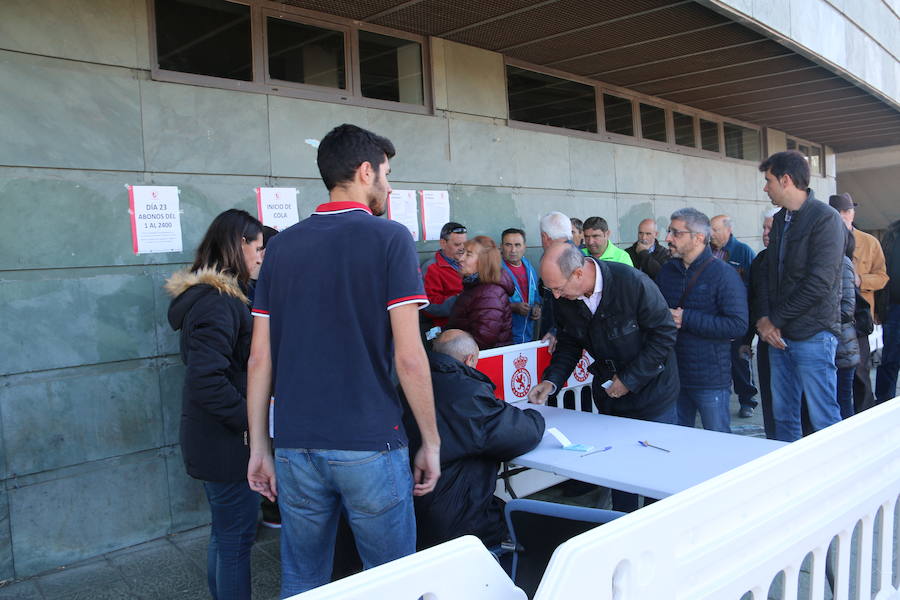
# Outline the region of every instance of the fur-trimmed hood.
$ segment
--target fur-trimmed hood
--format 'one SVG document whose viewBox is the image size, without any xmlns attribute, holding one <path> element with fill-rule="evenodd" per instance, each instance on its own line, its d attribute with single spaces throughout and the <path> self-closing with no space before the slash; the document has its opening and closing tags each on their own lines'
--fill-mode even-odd
<svg viewBox="0 0 900 600">
<path fill-rule="evenodd" d="M 235 277 L 212 269 L 201 269 L 193 273 L 188 269 L 183 269 L 173 274 L 166 282 L 164 288 L 173 298 L 168 314 L 168 320 L 173 329 L 177 331 L 181 328 L 185 317 L 196 301 L 207 293 L 211 287 L 219 293 L 233 297 L 245 304 L 249 304 L 249 300 Z"/>
</svg>

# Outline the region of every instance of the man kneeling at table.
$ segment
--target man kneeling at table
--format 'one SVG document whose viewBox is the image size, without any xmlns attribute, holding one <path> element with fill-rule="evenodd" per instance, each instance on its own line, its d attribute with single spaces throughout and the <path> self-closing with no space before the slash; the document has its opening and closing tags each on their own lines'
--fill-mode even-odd
<svg viewBox="0 0 900 600">
<path fill-rule="evenodd" d="M 497 546 L 507 537 L 502 501 L 494 496 L 500 462 L 514 458 L 536 447 L 543 436 L 545 419 L 534 409 L 521 410 L 496 398 L 493 392 L 495 387 L 488 377 L 475 369 L 479 354 L 478 346 L 472 336 L 462 330 L 450 329 L 436 339 L 429 356 L 437 423 L 441 439 L 440 462 L 442 475 L 432 493 L 414 498 L 417 527 L 417 548 L 422 549 L 465 535 L 476 535 L 489 548 Z M 409 409 L 404 411 L 404 425 L 410 442 L 410 456 L 414 456 L 421 442 L 418 429 Z"/>
</svg>

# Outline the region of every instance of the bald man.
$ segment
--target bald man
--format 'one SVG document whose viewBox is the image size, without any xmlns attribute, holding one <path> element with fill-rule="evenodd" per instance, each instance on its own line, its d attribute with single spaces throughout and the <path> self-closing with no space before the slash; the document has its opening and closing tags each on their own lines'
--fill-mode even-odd
<svg viewBox="0 0 900 600">
<path fill-rule="evenodd" d="M 749 246 L 734 237 L 732 220 L 728 215 L 722 214 L 714 217 L 710 220 L 711 230 L 711 247 L 714 256 L 721 259 L 733 267 L 739 274 L 749 295 L 750 270 L 755 254 Z M 750 365 L 750 355 L 742 350 L 743 339 L 735 339 L 732 343 L 731 351 L 732 363 L 732 381 L 734 392 L 738 397 L 740 406 L 738 416 L 742 418 L 751 418 L 758 403 L 755 397 L 758 391 L 753 382 Z"/>
<path fill-rule="evenodd" d="M 679 379 L 675 353 L 677 330 L 667 303 L 656 285 L 643 273 L 626 265 L 585 256 L 571 244 L 555 244 L 546 251 L 541 263 L 541 274 L 545 286 L 553 293 L 558 329 L 557 347 L 540 383 L 529 392 L 529 402 L 543 404 L 549 395 L 562 388 L 585 349 L 596 359 L 591 369 L 594 376 L 593 396 L 600 413 L 666 423 L 675 423 L 675 403 L 679 393 Z M 638 507 L 634 495 L 613 492 L 613 506 L 618 510 L 632 510 Z"/>
<path fill-rule="evenodd" d="M 657 241 L 658 229 L 654 219 L 648 218 L 641 221 L 638 228 L 638 240 L 630 247 L 626 251 L 631 258 L 634 267 L 648 275 L 651 279 L 655 278 L 660 269 L 670 258 L 669 250 Z"/>
<path fill-rule="evenodd" d="M 476 370 L 480 350 L 471 335 L 458 329 L 449 329 L 434 341 L 429 357 L 438 430 L 442 435 L 441 453 L 442 477 L 432 493 L 414 498 L 417 526 L 417 546 L 421 549 L 464 535 L 477 535 L 488 548 L 497 547 L 507 536 L 502 504 L 494 495 L 500 462 L 512 459 L 536 447 L 544 434 L 544 419 L 537 411 L 530 409 L 523 410 L 497 399 L 494 394 L 494 385 L 487 376 Z M 421 441 L 415 419 L 407 409 L 403 419 L 413 456 Z"/>
</svg>

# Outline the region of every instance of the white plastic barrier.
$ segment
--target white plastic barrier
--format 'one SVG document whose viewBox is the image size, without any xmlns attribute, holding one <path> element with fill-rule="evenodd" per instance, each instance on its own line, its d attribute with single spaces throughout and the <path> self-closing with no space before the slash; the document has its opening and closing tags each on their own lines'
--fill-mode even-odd
<svg viewBox="0 0 900 600">
<path fill-rule="evenodd" d="M 754 600 L 764 600 L 775 575 L 784 571 L 784 600 L 796 600 L 802 564 L 809 553 L 813 555 L 809 584 L 810 598 L 820 600 L 826 596 L 825 556 L 835 535 L 839 541 L 834 571 L 836 600 L 850 598 L 851 538 L 858 524 L 862 534 L 856 552 L 858 598 L 871 598 L 874 524 L 880 518 L 880 537 L 876 540 L 879 570 L 876 577 L 877 600 L 900 599 L 900 590 L 892 583 L 892 571 L 900 571 L 900 553 L 894 554 L 895 514 L 900 493 L 900 398 L 896 398 L 740 467 L 568 541 L 556 550 L 534 600 L 598 599 L 632 600 L 643 599 L 739 599 L 749 590 Z"/>
<path fill-rule="evenodd" d="M 498 563 L 475 536 L 465 536 L 292 597 L 291 600 L 379 600 L 383 599 L 418 600 L 527 600 L 525 593 L 513 584 Z"/>
</svg>

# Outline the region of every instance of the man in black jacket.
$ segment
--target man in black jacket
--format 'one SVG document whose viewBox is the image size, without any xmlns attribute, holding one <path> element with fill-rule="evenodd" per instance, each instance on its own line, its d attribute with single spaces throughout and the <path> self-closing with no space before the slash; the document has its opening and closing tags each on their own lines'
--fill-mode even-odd
<svg viewBox="0 0 900 600">
<path fill-rule="evenodd" d="M 890 279 L 884 294 L 886 302 L 883 313 L 879 315 L 883 323 L 883 340 L 884 344 L 881 363 L 877 370 L 876 381 L 876 403 L 882 403 L 897 396 L 897 380 L 900 367 L 900 219 L 891 224 L 882 242 L 886 263 L 887 273 Z"/>
<path fill-rule="evenodd" d="M 638 240 L 626 250 L 631 259 L 634 266 L 654 280 L 662 265 L 670 259 L 670 251 L 657 241 L 658 229 L 654 219 L 648 218 L 641 221 L 638 228 Z"/>
<path fill-rule="evenodd" d="M 766 184 L 764 188 L 774 205 L 782 208 L 774 218 L 765 266 L 765 276 L 760 279 L 760 289 L 755 299 L 756 327 L 761 340 L 769 344 L 775 435 L 781 441 L 794 441 L 802 436 L 800 417 L 801 398 L 805 394 L 812 429 L 817 431 L 841 420 L 836 394 L 835 354 L 840 325 L 839 307 L 841 291 L 840 271 L 842 262 L 844 233 L 841 218 L 833 208 L 817 200 L 808 185 L 810 170 L 805 157 L 795 150 L 773 154 L 758 167 L 765 174 Z"/>
<path fill-rule="evenodd" d="M 568 244 L 556 244 L 546 251 L 541 264 L 541 274 L 545 286 L 553 293 L 559 331 L 556 349 L 540 383 L 529 392 L 529 402 L 543 404 L 549 395 L 562 387 L 585 349 L 596 359 L 590 368 L 594 376 L 593 396 L 599 410 L 605 414 L 675 424 L 675 403 L 679 393 L 679 378 L 674 349 L 677 331 L 672 315 L 659 289 L 646 275 L 624 264 L 584 257 L 575 247 Z M 619 511 L 637 508 L 636 497 L 613 491 L 613 507 Z"/>
<path fill-rule="evenodd" d="M 465 535 L 477 535 L 488 548 L 499 545 L 507 536 L 502 503 L 494 494 L 500 462 L 514 458 L 536 447 L 544 434 L 544 418 L 534 409 L 522 410 L 495 398 L 494 385 L 488 377 L 475 369 L 479 352 L 477 344 L 467 332 L 451 329 L 443 333 L 434 343 L 429 357 L 438 428 L 442 442 L 440 456 L 442 475 L 432 493 L 414 498 L 417 526 L 417 547 L 422 549 Z M 410 455 L 414 454 L 421 442 L 413 415 L 406 409 L 403 422 L 410 442 Z"/>
</svg>

